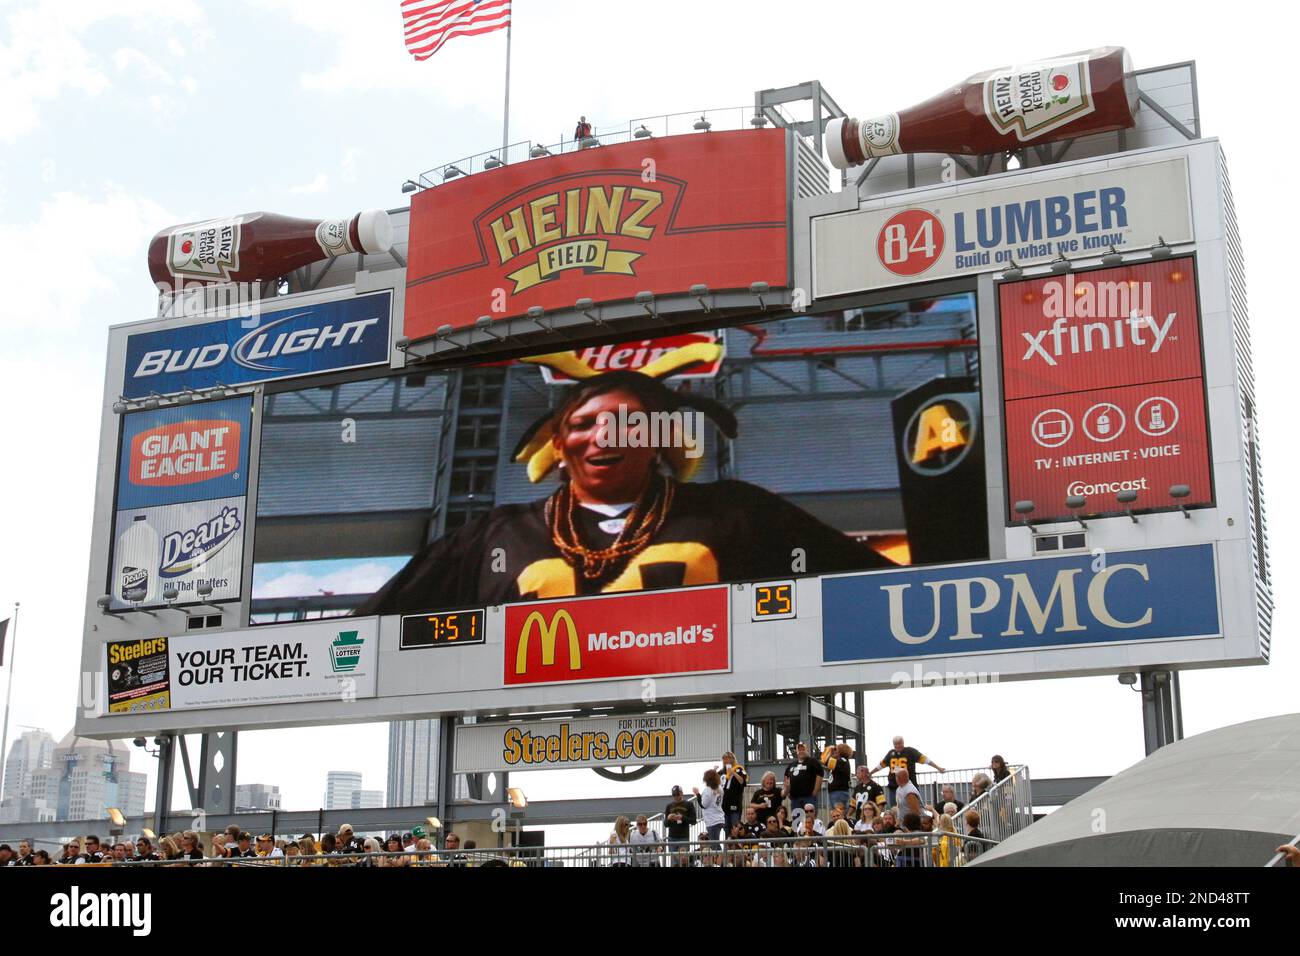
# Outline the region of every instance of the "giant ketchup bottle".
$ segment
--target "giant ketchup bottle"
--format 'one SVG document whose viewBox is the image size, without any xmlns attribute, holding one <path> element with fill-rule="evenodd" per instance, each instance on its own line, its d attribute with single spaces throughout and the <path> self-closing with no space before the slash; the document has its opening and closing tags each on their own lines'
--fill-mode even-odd
<svg viewBox="0 0 1300 956">
<path fill-rule="evenodd" d="M 834 166 L 843 170 L 874 157 L 910 153 L 946 153 L 976 155 L 1014 150 L 1033 144 L 1132 127 L 1139 97 L 1128 54 L 1123 47 L 1106 47 L 978 74 L 910 109 L 866 120 L 836 118 L 826 125 L 827 151 Z"/>
<path fill-rule="evenodd" d="M 149 272 L 159 287 L 176 288 L 199 284 L 273 280 L 316 261 L 352 253 L 380 254 L 391 250 L 394 233 L 387 213 L 382 210 L 367 210 L 345 219 L 308 220 L 261 212 L 168 227 L 153 236 L 148 253 Z"/>
</svg>

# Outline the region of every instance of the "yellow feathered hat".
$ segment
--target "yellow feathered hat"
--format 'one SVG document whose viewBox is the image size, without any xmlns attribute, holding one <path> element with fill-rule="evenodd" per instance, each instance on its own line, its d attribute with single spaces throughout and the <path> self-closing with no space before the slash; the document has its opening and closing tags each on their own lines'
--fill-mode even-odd
<svg viewBox="0 0 1300 956">
<path fill-rule="evenodd" d="M 560 463 L 561 455 L 552 443 L 561 414 L 577 400 L 617 389 L 627 389 L 642 398 L 650 410 L 675 411 L 685 407 L 697 410 L 714 422 L 725 435 L 734 438 L 737 430 L 736 416 L 719 402 L 704 396 L 678 392 L 666 386 L 662 380 L 694 366 L 716 362 L 723 356 L 723 348 L 716 343 L 698 342 L 667 352 L 637 371 L 600 372 L 571 351 L 528 357 L 519 361 L 545 366 L 575 380 L 574 392 L 561 406 L 538 419 L 523 435 L 514 451 L 514 461 L 526 464 L 529 479 L 535 483 L 540 481 Z M 678 480 L 688 480 L 698 468 L 702 456 L 687 457 L 688 448 L 683 441 L 665 450 L 665 458 Z"/>
</svg>

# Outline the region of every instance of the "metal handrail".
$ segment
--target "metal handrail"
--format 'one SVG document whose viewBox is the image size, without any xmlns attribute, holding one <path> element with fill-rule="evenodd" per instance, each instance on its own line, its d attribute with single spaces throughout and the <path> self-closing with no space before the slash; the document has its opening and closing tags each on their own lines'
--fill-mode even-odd
<svg viewBox="0 0 1300 956">
<path fill-rule="evenodd" d="M 1278 850 L 1265 865 L 1265 867 L 1275 867 L 1291 865 L 1282 851 Z M 1300 847 L 1300 834 L 1299 834 L 1283 846 L 1296 847 Z"/>
<path fill-rule="evenodd" d="M 949 866 L 960 866 L 968 844 L 979 844 L 984 851 L 998 842 L 955 833 L 899 831 L 892 833 L 815 834 L 798 836 L 729 838 L 716 842 L 701 840 L 670 842 L 660 837 L 655 843 L 630 846 L 603 844 L 548 847 L 507 847 L 495 849 L 381 851 L 270 857 L 244 857 L 134 861 L 105 861 L 98 866 L 129 868 L 189 866 L 224 867 L 385 866 L 380 860 L 405 859 L 403 866 L 473 867 L 488 864 L 495 866 L 610 866 L 620 864 L 636 866 L 664 865 L 761 866 L 937 866 L 942 839 L 949 838 Z"/>
<path fill-rule="evenodd" d="M 526 140 L 510 144 L 505 150 L 493 149 L 436 166 L 420 174 L 415 180 L 422 189 L 433 188 L 462 175 L 471 175 L 486 170 L 484 163 L 493 157 L 506 165 L 537 158 L 575 152 L 583 149 L 631 141 L 637 138 L 637 131 L 644 127 L 651 137 L 677 135 L 696 131 L 695 122 L 703 117 L 716 130 L 743 129 L 750 125 L 754 115 L 753 108 L 741 106 L 637 117 L 624 124 L 614 124 L 602 130 L 592 123 L 593 134 L 586 142 L 563 138 L 550 144 Z M 537 148 L 544 150 L 536 158 L 532 154 Z M 445 174 L 454 167 L 458 171 L 449 177 Z"/>
</svg>

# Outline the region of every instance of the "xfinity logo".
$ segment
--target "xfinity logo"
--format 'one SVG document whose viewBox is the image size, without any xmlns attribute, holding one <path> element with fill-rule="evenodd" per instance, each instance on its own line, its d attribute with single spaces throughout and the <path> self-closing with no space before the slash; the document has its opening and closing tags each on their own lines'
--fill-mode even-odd
<svg viewBox="0 0 1300 956">
<path fill-rule="evenodd" d="M 151 932 L 151 893 L 82 893 L 77 885 L 73 885 L 68 893 L 56 893 L 50 897 L 51 911 L 49 919 L 51 926 L 67 928 L 94 927 L 131 927 L 134 936 L 148 936 Z"/>
<path fill-rule="evenodd" d="M 187 348 L 151 350 L 144 353 L 133 374 L 136 379 L 217 367 L 230 358 L 240 367 L 261 372 L 279 372 L 291 370 L 287 365 L 267 364 L 270 360 L 308 352 L 337 349 L 360 344 L 367 329 L 380 323 L 379 317 L 344 322 L 337 327 L 330 325 L 300 329 L 288 332 L 277 331 L 277 327 L 311 313 L 299 312 L 277 319 L 247 333 L 232 346 L 222 342 Z"/>
<path fill-rule="evenodd" d="M 1083 352 L 1102 351 L 1123 348 L 1129 345 L 1148 349 L 1152 355 L 1159 353 L 1178 314 L 1171 311 L 1161 324 L 1154 317 L 1141 315 L 1135 310 L 1129 314 L 1128 318 L 1069 325 L 1066 316 L 1056 318 L 1051 327 L 1037 332 L 1021 332 L 1027 346 L 1022 362 L 1037 356 L 1051 366 L 1058 365 L 1057 359 L 1066 353 L 1077 355 Z M 1151 330 L 1149 336 L 1143 334 L 1147 329 Z"/>
</svg>

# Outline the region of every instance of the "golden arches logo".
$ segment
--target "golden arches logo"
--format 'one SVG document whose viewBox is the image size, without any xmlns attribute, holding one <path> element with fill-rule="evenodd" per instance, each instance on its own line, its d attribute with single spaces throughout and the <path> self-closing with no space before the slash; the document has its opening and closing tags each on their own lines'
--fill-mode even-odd
<svg viewBox="0 0 1300 956">
<path fill-rule="evenodd" d="M 569 650 L 569 669 L 575 671 L 581 669 L 581 653 L 576 626 L 568 610 L 559 609 L 548 622 L 540 611 L 532 611 L 526 619 L 521 630 L 516 658 L 516 674 L 524 674 L 527 670 L 527 652 L 530 638 L 535 625 L 540 633 L 541 645 L 541 662 L 543 666 L 554 664 L 557 634 L 561 622 L 566 626 Z"/>
</svg>

